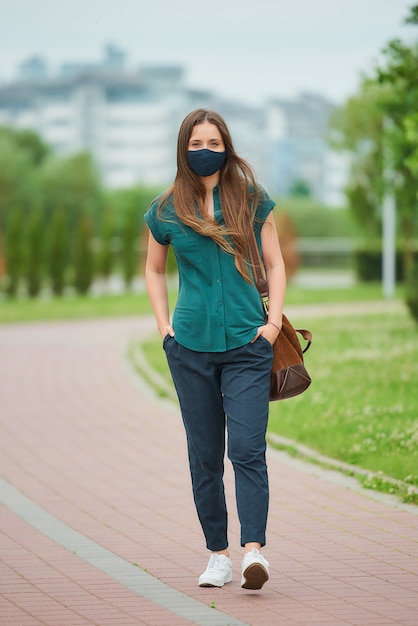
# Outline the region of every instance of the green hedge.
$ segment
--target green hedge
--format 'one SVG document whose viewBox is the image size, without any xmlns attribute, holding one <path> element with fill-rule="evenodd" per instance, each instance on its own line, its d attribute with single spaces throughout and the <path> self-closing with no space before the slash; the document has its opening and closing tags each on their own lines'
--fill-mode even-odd
<svg viewBox="0 0 418 626">
<path fill-rule="evenodd" d="M 416 259 L 415 262 L 407 279 L 406 290 L 406 302 L 411 314 L 414 319 L 418 322 L 418 259 Z"/>
<path fill-rule="evenodd" d="M 381 281 L 383 272 L 382 261 L 382 249 L 381 244 L 358 248 L 354 253 L 354 266 L 358 279 L 363 282 L 372 282 Z M 403 251 L 397 248 L 395 263 L 396 261 L 395 277 L 397 282 L 403 282 L 404 278 L 403 261 Z"/>
<path fill-rule="evenodd" d="M 327 237 L 334 238 L 349 238 L 351 237 L 358 238 L 361 234 L 350 212 L 347 208 L 330 208 L 310 198 L 293 197 L 276 200 L 276 212 L 288 215 L 294 225 L 296 233 L 298 237 L 321 238 Z"/>
</svg>

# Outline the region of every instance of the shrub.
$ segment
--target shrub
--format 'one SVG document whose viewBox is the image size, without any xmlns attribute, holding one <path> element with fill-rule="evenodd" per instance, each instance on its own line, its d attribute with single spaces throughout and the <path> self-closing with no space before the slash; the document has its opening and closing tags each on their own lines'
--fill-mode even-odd
<svg viewBox="0 0 418 626">
<path fill-rule="evenodd" d="M 23 218 L 22 211 L 17 208 L 13 208 L 10 212 L 6 230 L 5 243 L 5 264 L 7 280 L 5 284 L 5 289 L 9 296 L 16 296 L 19 286 L 19 282 L 22 274 L 23 266 Z"/>
<path fill-rule="evenodd" d="M 135 277 L 138 272 L 139 256 L 139 242 L 138 211 L 135 206 L 131 206 L 126 211 L 122 231 L 122 252 L 123 274 L 126 287 L 130 287 L 134 277 Z"/>
<path fill-rule="evenodd" d="M 81 294 L 85 294 L 89 291 L 93 278 L 94 264 L 92 246 L 92 227 L 91 220 L 86 216 L 82 216 L 79 221 L 74 244 L 74 286 L 77 292 Z"/>
<path fill-rule="evenodd" d="M 415 258 L 412 268 L 410 272 L 407 280 L 406 291 L 406 303 L 411 313 L 413 318 L 418 322 L 418 258 Z"/>
<path fill-rule="evenodd" d="M 382 246 L 380 242 L 376 242 L 358 248 L 354 253 L 354 266 L 358 279 L 363 282 L 372 282 L 381 281 L 383 272 L 382 263 Z M 397 248 L 395 261 L 396 267 L 395 274 L 396 282 L 402 282 L 404 278 L 403 263 L 403 251 Z"/>
<path fill-rule="evenodd" d="M 27 289 L 29 297 L 34 297 L 38 296 L 41 289 L 44 270 L 45 233 L 43 213 L 40 209 L 33 209 L 30 213 L 27 226 L 27 233 L 25 249 L 26 255 L 26 266 L 25 275 L 27 283 Z"/>
<path fill-rule="evenodd" d="M 47 271 L 50 278 L 52 291 L 56 295 L 62 295 L 65 285 L 65 276 L 68 259 L 68 225 L 65 211 L 61 208 L 53 212 L 51 221 L 49 238 L 47 252 Z"/>
<path fill-rule="evenodd" d="M 111 209 L 107 208 L 103 214 L 101 226 L 99 234 L 100 239 L 99 242 L 99 250 L 97 258 L 97 270 L 99 275 L 105 278 L 108 278 L 112 272 L 114 264 L 114 256 L 112 246 L 113 246 L 114 228 L 114 217 Z"/>
<path fill-rule="evenodd" d="M 309 198 L 300 197 L 298 198 L 286 198 L 277 202 L 277 213 L 283 213 L 289 216 L 294 226 L 298 237 L 356 237 L 360 234 L 348 209 L 343 208 L 333 209 Z"/>
</svg>

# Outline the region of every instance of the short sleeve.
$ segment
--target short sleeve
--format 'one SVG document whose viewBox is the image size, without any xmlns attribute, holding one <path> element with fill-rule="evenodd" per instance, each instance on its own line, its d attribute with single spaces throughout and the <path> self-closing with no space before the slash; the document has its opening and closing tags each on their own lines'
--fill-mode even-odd
<svg viewBox="0 0 418 626">
<path fill-rule="evenodd" d="M 259 201 L 256 213 L 257 220 L 262 223 L 264 223 L 272 209 L 275 207 L 275 203 L 270 197 L 261 185 L 259 188 Z"/>
<path fill-rule="evenodd" d="M 256 211 L 256 218 L 254 222 L 254 230 L 258 244 L 261 246 L 261 231 L 264 224 L 268 216 L 272 210 L 275 206 L 275 202 L 271 199 L 265 190 L 259 185 L 259 202 Z"/>
<path fill-rule="evenodd" d="M 153 201 L 149 209 L 145 215 L 144 214 L 144 219 L 152 234 L 156 241 L 162 245 L 168 245 L 170 242 L 165 238 L 164 233 L 164 223 L 158 216 L 157 212 L 159 201 L 158 203 L 158 198 Z"/>
</svg>

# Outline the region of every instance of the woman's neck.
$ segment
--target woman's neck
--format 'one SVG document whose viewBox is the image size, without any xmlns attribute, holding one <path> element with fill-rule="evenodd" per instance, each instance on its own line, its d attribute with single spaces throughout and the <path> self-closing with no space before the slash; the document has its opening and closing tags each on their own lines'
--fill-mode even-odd
<svg viewBox="0 0 418 626">
<path fill-rule="evenodd" d="M 201 177 L 201 179 L 205 187 L 207 195 L 211 195 L 213 191 L 214 187 L 215 188 L 219 181 L 219 172 L 217 172 L 213 174 L 213 175 L 205 177 Z"/>
</svg>

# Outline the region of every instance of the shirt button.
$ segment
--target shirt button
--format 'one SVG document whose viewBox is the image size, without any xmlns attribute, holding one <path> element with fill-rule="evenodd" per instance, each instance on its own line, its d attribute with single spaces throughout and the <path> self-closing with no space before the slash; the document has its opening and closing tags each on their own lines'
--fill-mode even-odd
<svg viewBox="0 0 418 626">
<path fill-rule="evenodd" d="M 222 302 L 220 300 L 218 303 L 218 306 L 222 306 Z"/>
<path fill-rule="evenodd" d="M 220 279 L 219 278 L 215 281 L 218 283 L 220 283 Z"/>
</svg>

